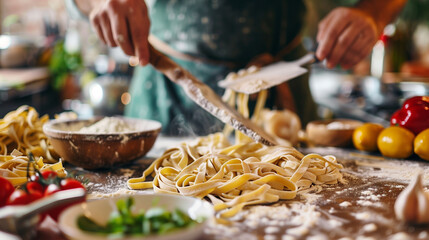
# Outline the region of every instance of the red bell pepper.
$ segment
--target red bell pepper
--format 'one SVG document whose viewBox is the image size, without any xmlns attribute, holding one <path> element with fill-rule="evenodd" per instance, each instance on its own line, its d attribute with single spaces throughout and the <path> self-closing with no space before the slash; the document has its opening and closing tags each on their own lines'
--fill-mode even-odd
<svg viewBox="0 0 429 240">
<path fill-rule="evenodd" d="M 417 135 L 417 134 L 426 129 L 429 128 L 429 96 L 416 96 L 406 100 L 403 105 L 402 108 L 397 111 L 392 115 L 391 120 L 391 125 L 398 125 L 408 129 Z"/>
</svg>

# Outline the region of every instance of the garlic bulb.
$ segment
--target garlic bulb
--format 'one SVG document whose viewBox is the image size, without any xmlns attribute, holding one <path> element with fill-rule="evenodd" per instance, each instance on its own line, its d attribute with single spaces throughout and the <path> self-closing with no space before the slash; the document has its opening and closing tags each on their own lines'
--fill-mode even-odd
<svg viewBox="0 0 429 240">
<path fill-rule="evenodd" d="M 264 130 L 271 135 L 275 137 L 278 142 L 283 145 L 289 146 L 290 145 L 295 145 L 298 143 L 299 139 L 298 133 L 301 129 L 301 122 L 297 114 L 287 109 L 283 110 L 272 110 L 264 109 L 261 113 L 260 119 L 262 123 Z"/>
<path fill-rule="evenodd" d="M 429 199 L 424 191 L 421 180 L 421 176 L 419 173 L 412 181 L 399 195 L 395 203 L 394 208 L 396 216 L 399 220 L 411 223 L 429 223 Z"/>
</svg>

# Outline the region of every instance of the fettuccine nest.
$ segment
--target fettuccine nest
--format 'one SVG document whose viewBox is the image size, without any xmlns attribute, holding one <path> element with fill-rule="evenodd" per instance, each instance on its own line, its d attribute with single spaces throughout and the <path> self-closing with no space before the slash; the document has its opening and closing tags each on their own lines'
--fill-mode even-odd
<svg viewBox="0 0 429 240">
<path fill-rule="evenodd" d="M 201 198 L 207 197 L 214 205 L 221 217 L 232 217 L 246 205 L 278 202 L 281 199 L 294 199 L 299 191 L 318 184 L 335 184 L 343 178 L 339 170 L 343 166 L 336 161 L 334 156 L 322 156 L 315 154 L 304 155 L 292 147 L 280 146 L 267 146 L 254 142 L 249 142 L 232 145 L 228 142 L 223 134 L 219 133 L 200 138 L 194 142 L 184 143 L 177 147 L 169 149 L 144 172 L 142 177 L 128 180 L 128 186 L 132 189 L 146 189 L 153 188 L 154 192 L 179 194 Z M 153 181 L 146 181 L 146 176 L 153 175 Z"/>
</svg>

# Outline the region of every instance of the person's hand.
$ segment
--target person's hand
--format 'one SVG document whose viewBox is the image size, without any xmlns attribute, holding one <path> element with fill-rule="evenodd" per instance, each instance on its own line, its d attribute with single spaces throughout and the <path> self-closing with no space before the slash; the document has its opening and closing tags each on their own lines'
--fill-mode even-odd
<svg viewBox="0 0 429 240">
<path fill-rule="evenodd" d="M 326 65 L 328 68 L 332 68 L 339 64 L 343 68 L 347 69 L 353 66 L 359 62 L 369 54 L 379 37 L 380 32 L 374 19 L 370 15 L 359 9 L 341 7 L 335 9 L 319 23 L 318 29 L 317 40 L 319 44 L 316 55 L 320 60 L 326 59 Z"/>
<path fill-rule="evenodd" d="M 119 46 L 128 56 L 135 56 L 138 58 L 141 65 L 146 65 L 149 61 L 148 36 L 149 36 L 150 22 L 147 7 L 144 0 L 107 0 L 92 10 L 89 15 L 91 23 L 100 39 L 109 46 L 114 47 Z"/>
</svg>

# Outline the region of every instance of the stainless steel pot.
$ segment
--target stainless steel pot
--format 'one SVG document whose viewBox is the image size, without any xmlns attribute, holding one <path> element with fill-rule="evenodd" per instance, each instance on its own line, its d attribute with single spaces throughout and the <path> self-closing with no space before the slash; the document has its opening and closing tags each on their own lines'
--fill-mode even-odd
<svg viewBox="0 0 429 240">
<path fill-rule="evenodd" d="M 29 67 L 36 66 L 41 55 L 43 51 L 45 38 L 42 36 L 34 36 L 12 35 L 0 35 L 0 68 L 8 68 Z"/>
<path fill-rule="evenodd" d="M 426 79 L 408 78 L 395 74 L 395 78 L 388 81 L 370 76 L 359 76 L 350 74 L 337 70 L 329 70 L 318 68 L 313 68 L 310 77 L 310 84 L 312 93 L 315 100 L 319 105 L 327 109 L 337 117 L 347 118 L 351 118 L 367 122 L 376 122 L 387 125 L 391 116 L 402 104 L 404 100 L 410 97 L 418 95 L 429 95 L 429 83 Z"/>
</svg>

